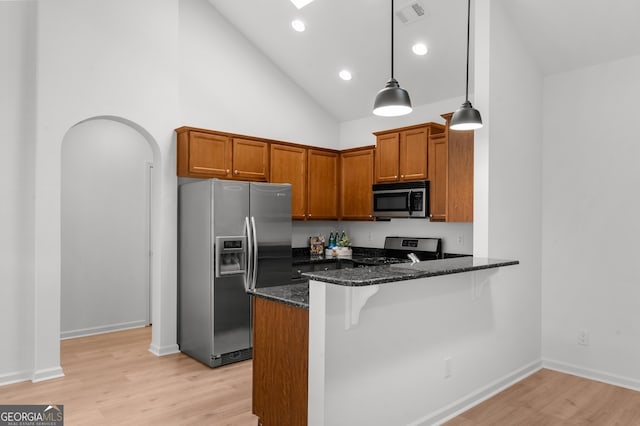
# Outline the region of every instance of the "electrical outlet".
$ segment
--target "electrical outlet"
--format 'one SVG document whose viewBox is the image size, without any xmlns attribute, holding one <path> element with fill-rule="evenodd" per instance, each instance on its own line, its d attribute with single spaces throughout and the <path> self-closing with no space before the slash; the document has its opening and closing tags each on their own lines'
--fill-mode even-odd
<svg viewBox="0 0 640 426">
<path fill-rule="evenodd" d="M 371 232 L 368 232 L 367 239 L 368 237 L 368 242 L 372 242 L 373 241 L 372 234 Z"/>
<path fill-rule="evenodd" d="M 457 238 L 457 244 L 460 245 L 464 245 L 464 237 L 463 235 L 459 235 Z"/>
<path fill-rule="evenodd" d="M 589 346 L 589 331 L 586 329 L 580 329 L 578 335 L 578 344 L 581 345 L 585 346 Z"/>
<path fill-rule="evenodd" d="M 444 378 L 450 378 L 452 375 L 452 357 L 445 357 L 444 360 Z"/>
</svg>

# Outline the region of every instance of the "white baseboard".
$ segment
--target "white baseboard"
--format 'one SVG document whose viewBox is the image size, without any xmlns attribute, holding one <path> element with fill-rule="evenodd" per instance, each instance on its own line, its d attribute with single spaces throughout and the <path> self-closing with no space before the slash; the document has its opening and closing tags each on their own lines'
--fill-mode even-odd
<svg viewBox="0 0 640 426">
<path fill-rule="evenodd" d="M 148 324 L 143 320 L 129 322 L 116 324 L 111 324 L 102 326 L 80 329 L 61 332 L 61 340 L 96 335 L 129 329 L 145 327 Z"/>
<path fill-rule="evenodd" d="M 151 344 L 148 350 L 152 353 L 157 356 L 164 356 L 173 354 L 178 353 L 180 352 L 179 347 L 177 344 L 170 345 L 164 346 L 159 346 L 152 344 Z"/>
<path fill-rule="evenodd" d="M 603 382 L 609 384 L 626 388 L 637 391 L 640 391 L 640 380 L 638 380 L 605 372 L 586 368 L 575 365 L 548 359 L 542 359 L 543 368 L 545 368 L 581 377 L 592 380 Z"/>
<path fill-rule="evenodd" d="M 34 383 L 61 377 L 65 376 L 61 367 L 54 367 L 52 368 L 44 369 L 33 371 L 23 371 L 6 374 L 0 376 L 0 386 L 3 386 L 12 384 L 31 380 Z"/>
<path fill-rule="evenodd" d="M 31 371 L 21 371 L 0 375 L 0 386 L 3 386 L 16 383 L 27 381 L 31 379 Z"/>
<path fill-rule="evenodd" d="M 39 382 L 56 378 L 63 377 L 64 375 L 63 371 L 61 367 L 55 367 L 53 368 L 43 369 L 34 371 L 31 379 L 33 383 Z"/>
<path fill-rule="evenodd" d="M 520 381 L 543 368 L 542 361 L 538 360 L 531 363 L 498 379 L 493 382 L 442 408 L 410 423 L 408 426 L 416 426 L 439 425 L 455 417 L 486 400 L 494 396 L 505 389 Z"/>
</svg>

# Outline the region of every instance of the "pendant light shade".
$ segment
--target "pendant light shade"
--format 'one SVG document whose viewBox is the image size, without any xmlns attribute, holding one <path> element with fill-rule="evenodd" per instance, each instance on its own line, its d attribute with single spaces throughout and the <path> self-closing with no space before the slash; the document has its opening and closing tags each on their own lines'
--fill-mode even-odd
<svg viewBox="0 0 640 426">
<path fill-rule="evenodd" d="M 378 92 L 374 104 L 373 114 L 381 116 L 395 116 L 404 115 L 410 113 L 412 110 L 410 98 L 408 92 L 400 87 L 397 81 L 392 77 L 386 84 L 384 88 Z"/>
<path fill-rule="evenodd" d="M 391 1 L 391 77 L 383 89 L 378 92 L 375 99 L 373 113 L 379 116 L 398 116 L 410 113 L 412 109 L 410 98 L 408 92 L 400 87 L 399 83 L 394 77 L 393 73 L 394 69 L 393 63 L 394 27 L 394 1 Z"/>
<path fill-rule="evenodd" d="M 479 111 L 473 107 L 469 99 L 468 93 L 469 83 L 469 57 L 470 23 L 470 0 L 468 0 L 467 33 L 466 69 L 466 84 L 465 101 L 459 109 L 454 112 L 449 128 L 453 130 L 474 130 L 483 127 L 481 116 Z"/>
<path fill-rule="evenodd" d="M 457 130 L 474 130 L 483 127 L 481 116 L 479 111 L 473 107 L 471 103 L 467 99 L 459 109 L 454 112 L 450 125 L 450 129 Z"/>
</svg>

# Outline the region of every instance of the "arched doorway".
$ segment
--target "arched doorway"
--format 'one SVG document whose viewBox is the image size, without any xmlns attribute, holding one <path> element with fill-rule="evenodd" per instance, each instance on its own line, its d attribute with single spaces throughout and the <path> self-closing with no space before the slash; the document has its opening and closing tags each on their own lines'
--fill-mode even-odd
<svg viewBox="0 0 640 426">
<path fill-rule="evenodd" d="M 66 134 L 62 144 L 61 199 L 61 338 L 73 337 L 147 325 L 151 320 L 151 224 L 152 170 L 154 159 L 153 141 L 140 127 L 126 120 L 115 117 L 95 117 L 76 124 Z"/>
</svg>

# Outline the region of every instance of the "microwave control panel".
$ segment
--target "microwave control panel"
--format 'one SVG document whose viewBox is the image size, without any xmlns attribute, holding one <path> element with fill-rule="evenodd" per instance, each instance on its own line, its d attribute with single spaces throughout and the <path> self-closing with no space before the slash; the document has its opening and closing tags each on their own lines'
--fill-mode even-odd
<svg viewBox="0 0 640 426">
<path fill-rule="evenodd" d="M 417 211 L 422 211 L 423 209 L 423 192 L 411 192 L 410 197 L 410 212 Z"/>
</svg>

